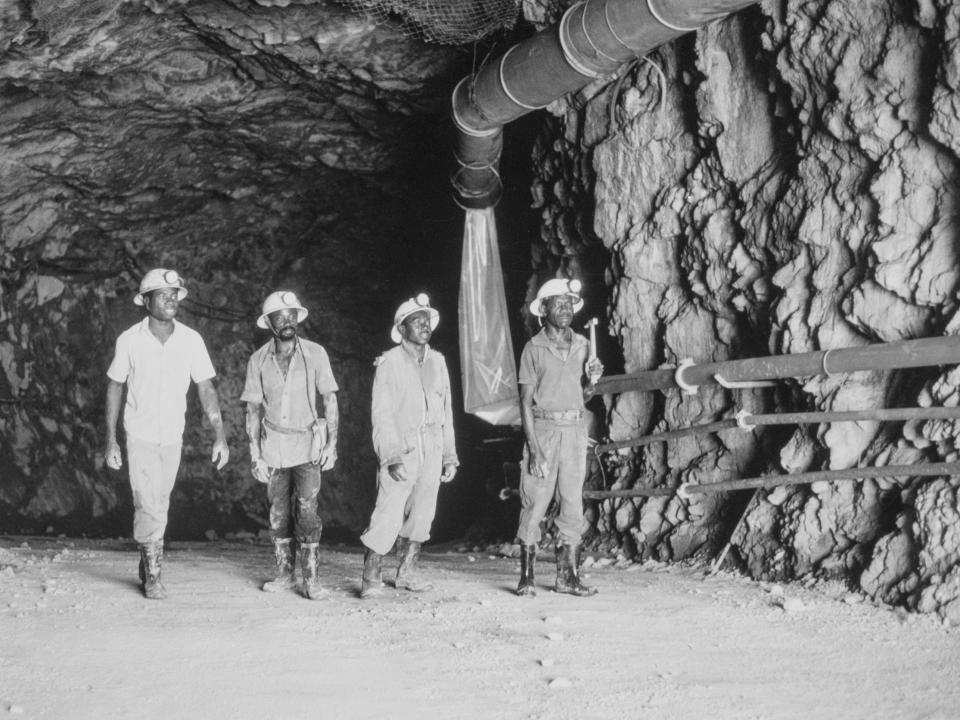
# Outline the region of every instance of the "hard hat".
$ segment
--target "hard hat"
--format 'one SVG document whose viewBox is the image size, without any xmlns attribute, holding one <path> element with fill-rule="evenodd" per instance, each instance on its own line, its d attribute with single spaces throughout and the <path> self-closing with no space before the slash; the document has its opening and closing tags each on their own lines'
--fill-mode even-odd
<svg viewBox="0 0 960 720">
<path fill-rule="evenodd" d="M 262 306 L 262 313 L 256 321 L 256 325 L 262 329 L 271 329 L 268 320 L 268 316 L 274 312 L 286 309 L 297 309 L 297 324 L 301 323 L 308 317 L 308 310 L 301 305 L 295 293 L 291 291 L 277 291 L 270 294 L 265 300 Z"/>
<path fill-rule="evenodd" d="M 578 279 L 572 279 L 554 278 L 544 283 L 537 292 L 536 299 L 529 304 L 530 313 L 537 317 L 543 317 L 542 303 L 546 298 L 565 295 L 571 295 L 575 298 L 573 311 L 577 312 L 582 308 L 584 303 L 580 295 L 582 284 Z"/>
<path fill-rule="evenodd" d="M 141 306 L 145 305 L 144 295 L 153 291 L 166 288 L 178 288 L 177 299 L 181 302 L 188 294 L 182 278 L 176 270 L 161 268 L 155 268 L 147 272 L 142 279 L 139 286 L 139 291 L 133 298 L 134 304 Z"/>
<path fill-rule="evenodd" d="M 424 293 L 420 293 L 414 298 L 410 298 L 400 305 L 395 314 L 393 324 L 391 331 L 391 338 L 394 343 L 400 343 L 402 338 L 399 328 L 405 319 L 416 312 L 425 311 L 429 312 L 431 331 L 435 330 L 439 322 L 439 312 L 430 306 L 429 297 Z"/>
</svg>

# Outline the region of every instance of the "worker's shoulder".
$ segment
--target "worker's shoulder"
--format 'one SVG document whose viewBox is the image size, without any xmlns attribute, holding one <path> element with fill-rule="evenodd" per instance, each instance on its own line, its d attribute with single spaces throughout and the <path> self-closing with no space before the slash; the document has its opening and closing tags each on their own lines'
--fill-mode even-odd
<svg viewBox="0 0 960 720">
<path fill-rule="evenodd" d="M 373 362 L 374 367 L 376 368 L 398 362 L 402 358 L 401 354 L 403 351 L 400 345 L 397 345 L 385 351 L 375 358 Z"/>
<path fill-rule="evenodd" d="M 314 341 L 303 338 L 300 338 L 299 341 L 303 352 L 307 355 L 327 356 L 327 352 L 321 344 Z"/>
</svg>

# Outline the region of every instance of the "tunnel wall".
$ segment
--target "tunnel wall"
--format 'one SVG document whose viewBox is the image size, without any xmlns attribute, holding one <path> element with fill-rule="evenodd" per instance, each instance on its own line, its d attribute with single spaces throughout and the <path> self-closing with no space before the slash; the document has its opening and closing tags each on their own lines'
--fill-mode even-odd
<svg viewBox="0 0 960 720">
<path fill-rule="evenodd" d="M 561 266 L 589 280 L 588 312 L 604 315 L 615 347 L 607 352 L 607 365 L 633 373 L 692 358 L 697 362 L 828 349 L 958 332 L 958 254 L 957 173 L 960 148 L 960 9 L 950 2 L 835 1 L 764 3 L 680 40 L 631 65 L 613 81 L 601 81 L 552 105 L 534 153 L 533 201 L 542 213 L 541 237 L 533 249 L 534 270 L 546 276 Z M 960 620 L 960 485 L 955 477 L 900 481 L 881 479 L 712 496 L 605 500 L 592 510 L 596 530 L 628 555 L 667 560 L 714 556 L 731 539 L 730 561 L 757 578 L 837 577 L 875 598 Z M 947 420 L 903 423 L 838 423 L 745 433 L 737 430 L 618 452 L 604 461 L 615 488 L 669 485 L 790 472 L 957 459 L 957 425 Z M 628 393 L 607 399 L 608 434 L 614 440 L 731 417 L 736 410 L 852 409 L 958 403 L 958 370 L 933 367 L 907 372 L 868 372 L 799 378 L 770 389 L 701 388 L 698 393 Z M 545 23 L 552 18 L 542 3 L 527 3 L 528 14 Z"/>
</svg>

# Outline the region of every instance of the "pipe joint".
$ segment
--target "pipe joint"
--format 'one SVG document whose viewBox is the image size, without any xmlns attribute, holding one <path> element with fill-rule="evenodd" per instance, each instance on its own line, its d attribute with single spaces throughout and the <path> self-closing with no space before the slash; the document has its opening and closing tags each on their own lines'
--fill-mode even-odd
<svg viewBox="0 0 960 720">
<path fill-rule="evenodd" d="M 596 53 L 600 51 L 589 37 L 583 24 L 585 12 L 586 3 L 582 0 L 569 8 L 562 17 L 558 29 L 559 41 L 564 59 L 575 72 L 588 78 L 597 79 L 605 76 L 607 72 L 596 68 L 587 55 L 578 50 L 571 34 L 571 23 L 575 15 L 579 12 L 580 24 L 584 38 Z"/>
</svg>

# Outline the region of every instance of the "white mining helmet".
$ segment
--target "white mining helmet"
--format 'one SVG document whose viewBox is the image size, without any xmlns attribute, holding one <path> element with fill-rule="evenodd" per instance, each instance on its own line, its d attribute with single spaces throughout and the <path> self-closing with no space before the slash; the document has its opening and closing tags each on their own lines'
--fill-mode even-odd
<svg viewBox="0 0 960 720">
<path fill-rule="evenodd" d="M 430 306 L 429 297 L 424 293 L 420 293 L 415 298 L 411 298 L 402 303 L 397 310 L 394 317 L 393 326 L 391 329 L 391 338 L 394 343 L 400 343 L 402 338 L 399 328 L 405 319 L 416 312 L 425 311 L 429 312 L 431 330 L 435 330 L 439 322 L 439 312 Z"/>
<path fill-rule="evenodd" d="M 262 313 L 259 317 L 256 322 L 257 327 L 264 329 L 271 329 L 268 320 L 268 316 L 274 312 L 286 309 L 297 309 L 297 324 L 301 323 L 308 317 L 308 310 L 301 305 L 295 293 L 291 291 L 277 291 L 270 294 L 265 300 L 262 306 Z"/>
<path fill-rule="evenodd" d="M 572 279 L 554 278 L 544 283 L 540 288 L 535 299 L 529 305 L 530 313 L 537 317 L 543 317 L 542 302 L 551 297 L 566 295 L 574 296 L 574 312 L 578 312 L 583 306 L 584 302 L 580 295 L 582 284 L 579 279 Z"/>
<path fill-rule="evenodd" d="M 182 301 L 188 294 L 182 278 L 176 270 L 161 268 L 156 268 L 147 272 L 141 280 L 138 293 L 133 299 L 134 304 L 142 307 L 145 303 L 144 296 L 153 291 L 166 288 L 174 288 L 178 289 L 177 300 Z"/>
</svg>

